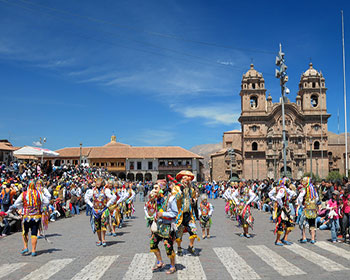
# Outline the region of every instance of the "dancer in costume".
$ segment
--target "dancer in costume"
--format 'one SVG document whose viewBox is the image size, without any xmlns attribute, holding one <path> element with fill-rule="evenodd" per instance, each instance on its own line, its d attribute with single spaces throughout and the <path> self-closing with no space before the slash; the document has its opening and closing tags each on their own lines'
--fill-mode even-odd
<svg viewBox="0 0 350 280">
<path fill-rule="evenodd" d="M 234 199 L 233 200 L 233 195 L 235 191 L 234 186 L 237 186 L 237 183 L 231 182 L 230 184 L 224 193 L 222 197 L 226 200 L 225 211 L 226 215 L 228 215 L 232 218 L 235 214 L 235 209 L 236 205 Z"/>
<path fill-rule="evenodd" d="M 127 189 L 126 191 L 128 196 L 126 200 L 126 218 L 130 219 L 131 218 L 134 211 L 133 201 L 135 196 L 135 192 L 132 189 L 132 185 L 130 184 Z"/>
<path fill-rule="evenodd" d="M 163 194 L 163 190 L 161 190 L 159 184 L 158 186 L 157 184 L 153 186 L 153 188 L 148 197 L 149 198 L 144 207 L 145 217 L 147 222 L 147 226 L 151 228 L 152 222 L 156 220 L 156 212 L 160 210 L 161 206 L 164 201 Z"/>
<path fill-rule="evenodd" d="M 202 194 L 201 197 L 201 202 L 199 206 L 199 215 L 200 225 L 202 229 L 202 237 L 203 239 L 208 238 L 210 238 L 210 229 L 212 222 L 211 218 L 213 213 L 214 208 L 213 208 L 212 204 L 208 202 L 208 198 L 207 194 Z"/>
<path fill-rule="evenodd" d="M 274 217 L 276 221 L 276 225 L 275 232 L 276 236 L 275 245 L 280 246 L 286 245 L 290 245 L 293 243 L 287 240 L 288 234 L 292 231 L 294 223 L 293 219 L 291 216 L 291 210 L 289 206 L 290 200 L 297 194 L 289 188 L 290 181 L 287 177 L 283 177 L 285 178 L 280 179 L 277 187 L 273 188 L 269 193 L 269 198 L 277 203 L 277 206 L 274 211 L 275 212 Z M 284 232 L 284 234 L 281 241 L 281 237 Z"/>
<path fill-rule="evenodd" d="M 43 238 L 43 237 L 42 233 L 46 231 L 47 231 L 49 222 L 50 215 L 48 207 L 45 205 L 43 205 L 42 210 L 42 216 L 40 226 L 38 232 L 38 236 L 37 234 L 38 239 Z M 36 181 L 36 189 L 46 197 L 47 201 L 50 201 L 51 199 L 51 195 L 47 188 L 44 185 L 44 184 L 43 180 L 39 179 L 37 180 Z"/>
<path fill-rule="evenodd" d="M 103 188 L 103 181 L 101 177 L 96 180 L 96 184 L 94 188 L 87 191 L 85 195 L 85 203 L 89 205 L 92 209 L 92 213 L 90 219 L 93 231 L 93 233 L 97 232 L 98 239 L 97 246 L 101 246 L 105 247 L 107 245 L 105 239 L 106 232 L 108 223 L 109 211 L 108 207 L 112 205 L 116 201 L 116 196 L 111 193 L 110 189 L 106 188 L 107 189 Z"/>
<path fill-rule="evenodd" d="M 121 213 L 122 203 L 127 199 L 127 195 L 126 192 L 122 192 L 122 191 L 118 182 L 114 182 L 114 186 L 112 190 L 112 194 L 116 196 L 116 201 L 110 206 L 110 210 L 112 227 L 112 234 L 114 237 L 117 236 L 116 231 L 116 227 L 121 228 L 122 226 L 122 217 Z"/>
<path fill-rule="evenodd" d="M 254 220 L 252 216 L 250 207 L 250 203 L 255 199 L 256 195 L 250 188 L 241 182 L 240 183 L 238 187 L 235 191 L 232 196 L 235 202 L 236 206 L 236 211 L 237 219 L 239 224 L 243 229 L 243 233 L 240 234 L 241 238 L 242 237 L 250 238 L 251 236 L 248 232 L 249 225 L 252 229 L 253 227 L 253 222 Z"/>
<path fill-rule="evenodd" d="M 22 211 L 23 218 L 22 223 L 22 238 L 24 246 L 20 254 L 24 254 L 29 252 L 28 247 L 29 234 L 29 230 L 31 230 L 31 238 L 32 252 L 31 254 L 33 257 L 37 255 L 36 251 L 37 243 L 37 237 L 38 231 L 40 227 L 42 215 L 42 208 L 48 205 L 49 201 L 46 196 L 37 189 L 34 182 L 32 180 L 28 186 L 27 190 L 22 193 L 16 200 L 14 204 L 10 207 L 9 211 L 15 209 L 23 208 Z"/>
<path fill-rule="evenodd" d="M 191 255 L 195 256 L 199 255 L 195 251 L 193 247 L 195 239 L 198 238 L 194 215 L 192 206 L 196 193 L 191 184 L 191 183 L 194 178 L 194 174 L 189 171 L 184 170 L 179 172 L 176 176 L 176 180 L 180 182 L 179 186 L 181 190 L 181 194 L 178 200 L 178 206 L 179 212 L 176 221 L 177 225 L 176 240 L 178 247 L 178 255 L 181 256 L 183 255 L 183 251 L 181 245 L 184 231 L 186 230 L 190 235 L 189 239 L 190 239 L 189 245 L 187 250 Z"/>
<path fill-rule="evenodd" d="M 115 237 L 117 236 L 116 231 L 116 227 L 119 227 L 121 223 L 120 206 L 122 203 L 127 197 L 126 198 L 126 193 L 123 193 L 120 188 L 118 190 L 118 183 L 113 181 L 114 182 L 110 181 L 109 184 L 111 191 L 112 195 L 116 196 L 115 202 L 109 207 L 110 217 L 109 222 L 111 229 L 111 235 Z"/>
<path fill-rule="evenodd" d="M 164 241 L 164 245 L 166 253 L 170 260 L 170 269 L 165 273 L 172 274 L 176 272 L 175 263 L 175 254 L 173 246 L 175 237 L 176 225 L 176 216 L 178 215 L 177 198 L 179 194 L 178 190 L 174 188 L 173 184 L 169 186 L 170 190 L 167 196 L 164 201 L 161 205 L 157 204 L 156 209 L 159 208 L 159 212 L 158 210 L 156 216 L 157 229 L 153 233 L 150 242 L 150 251 L 154 253 L 157 259 L 157 264 L 151 269 L 154 271 L 158 271 L 164 268 L 165 265 L 162 259 L 160 251 L 158 246 L 161 241 Z"/>
<path fill-rule="evenodd" d="M 316 227 L 317 207 L 317 203 L 319 199 L 318 193 L 316 188 L 311 182 L 309 177 L 304 177 L 301 182 L 302 186 L 303 186 L 301 190 L 297 199 L 298 206 L 303 208 L 302 216 L 299 221 L 300 226 L 302 231 L 302 238 L 300 241 L 302 244 L 307 242 L 305 230 L 305 220 L 309 225 L 309 229 L 311 233 L 311 239 L 310 243 L 313 244 L 317 241 L 315 239 Z"/>
</svg>

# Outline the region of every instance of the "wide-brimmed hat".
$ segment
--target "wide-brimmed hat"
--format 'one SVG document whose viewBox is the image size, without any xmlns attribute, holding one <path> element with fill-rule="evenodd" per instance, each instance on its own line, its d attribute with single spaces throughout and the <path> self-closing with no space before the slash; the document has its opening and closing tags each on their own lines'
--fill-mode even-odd
<svg viewBox="0 0 350 280">
<path fill-rule="evenodd" d="M 191 171 L 185 170 L 183 170 L 179 172 L 176 176 L 176 180 L 180 181 L 183 178 L 181 177 L 187 176 L 191 178 L 191 180 L 193 180 L 195 176 L 194 175 Z"/>
</svg>

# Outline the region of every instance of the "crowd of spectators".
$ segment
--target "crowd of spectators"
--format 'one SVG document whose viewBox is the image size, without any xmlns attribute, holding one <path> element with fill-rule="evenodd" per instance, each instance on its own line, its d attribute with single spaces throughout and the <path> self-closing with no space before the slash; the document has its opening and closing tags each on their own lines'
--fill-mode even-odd
<svg viewBox="0 0 350 280">
<path fill-rule="evenodd" d="M 17 231 L 21 230 L 21 214 L 20 210 L 14 210 L 8 213 L 10 206 L 14 203 L 16 199 L 26 188 L 31 180 L 36 179 L 40 179 L 51 195 L 51 199 L 48 208 L 51 223 L 60 218 L 67 218 L 75 215 L 79 215 L 81 210 L 85 210 L 87 206 L 84 201 L 84 195 L 87 189 L 92 188 L 97 177 L 101 177 L 107 180 L 113 176 L 106 171 L 108 170 L 101 168 L 93 168 L 81 166 L 77 166 L 63 165 L 59 167 L 51 166 L 49 161 L 44 164 L 37 162 L 12 162 L 8 165 L 0 162 L 0 202 L 1 206 L 0 219 L 0 238 Z M 134 191 L 138 192 L 140 201 L 144 201 L 144 198 L 151 187 L 150 184 L 131 183 Z M 90 214 L 90 209 L 86 209 L 86 215 Z"/>
</svg>

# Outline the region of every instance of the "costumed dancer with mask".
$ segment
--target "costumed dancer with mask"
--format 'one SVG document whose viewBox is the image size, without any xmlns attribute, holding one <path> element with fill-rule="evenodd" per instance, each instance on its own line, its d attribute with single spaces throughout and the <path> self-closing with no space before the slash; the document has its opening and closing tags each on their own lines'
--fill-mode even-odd
<svg viewBox="0 0 350 280">
<path fill-rule="evenodd" d="M 50 203 L 46 196 L 37 189 L 34 181 L 31 181 L 28 186 L 27 190 L 22 193 L 16 200 L 14 204 L 10 207 L 9 211 L 16 209 L 22 208 L 22 213 L 23 217 L 22 224 L 22 238 L 24 246 L 21 252 L 22 255 L 29 252 L 28 246 L 29 236 L 29 230 L 31 230 L 31 238 L 32 252 L 31 254 L 34 258 L 37 254 L 36 250 L 37 244 L 37 237 L 38 231 L 40 227 L 42 215 L 42 208 L 47 206 Z"/>
<path fill-rule="evenodd" d="M 115 237 L 117 236 L 116 231 L 116 227 L 119 227 L 120 223 L 121 223 L 120 210 L 119 206 L 126 198 L 125 194 L 118 190 L 117 186 L 118 186 L 117 182 L 114 182 L 110 185 L 114 186 L 111 189 L 111 193 L 116 196 L 115 202 L 109 207 L 110 213 L 110 220 L 109 220 L 112 232 L 111 234 L 114 238 Z"/>
<path fill-rule="evenodd" d="M 106 247 L 106 243 L 105 239 L 108 222 L 109 215 L 109 211 L 108 207 L 109 207 L 116 201 L 116 196 L 112 194 L 110 189 L 103 187 L 103 178 L 97 178 L 95 187 L 87 191 L 85 195 L 85 203 L 89 205 L 92 209 L 92 213 L 91 215 L 90 222 L 92 227 L 93 233 L 97 232 L 98 240 L 95 246 L 101 246 Z"/>
<path fill-rule="evenodd" d="M 145 214 L 145 218 L 147 222 L 147 227 L 151 227 L 152 223 L 156 220 L 156 215 L 157 211 L 159 211 L 162 204 L 164 200 L 163 195 L 163 190 L 161 190 L 159 184 L 154 184 L 153 188 L 148 197 L 148 200 L 145 204 L 144 209 Z"/>
<path fill-rule="evenodd" d="M 121 228 L 122 220 L 121 211 L 121 207 L 122 203 L 126 200 L 127 196 L 125 192 L 122 192 L 118 182 L 114 182 L 114 186 L 112 190 L 112 194 L 116 196 L 116 198 L 115 202 L 110 208 L 111 216 L 112 230 L 112 234 L 115 238 L 117 236 L 116 231 L 116 227 Z"/>
<path fill-rule="evenodd" d="M 47 232 L 50 217 L 49 210 L 47 206 L 46 205 L 42 207 L 42 217 L 39 230 L 38 233 L 38 239 L 43 238 L 42 232 L 43 234 L 46 230 Z M 36 182 L 36 189 L 45 196 L 48 201 L 52 200 L 51 199 L 51 195 L 47 188 L 44 185 L 44 183 L 42 179 L 38 179 Z"/>
<path fill-rule="evenodd" d="M 210 229 L 212 222 L 211 218 L 213 213 L 214 208 L 211 203 L 208 202 L 208 198 L 207 194 L 202 194 L 201 197 L 201 202 L 199 206 L 199 215 L 200 225 L 202 229 L 202 237 L 203 239 L 208 238 L 210 238 Z"/>
<path fill-rule="evenodd" d="M 298 206 L 303 208 L 302 215 L 299 221 L 299 225 L 302 231 L 302 238 L 299 243 L 307 243 L 306 235 L 306 231 L 305 226 L 307 221 L 311 235 L 311 239 L 310 243 L 313 244 L 317 241 L 315 240 L 316 230 L 317 205 L 319 198 L 317 190 L 311 182 L 310 177 L 304 177 L 301 182 L 302 186 L 303 186 L 301 190 L 297 199 Z"/>
<path fill-rule="evenodd" d="M 132 189 L 132 185 L 130 184 L 127 189 L 126 191 L 128 196 L 126 200 L 126 218 L 130 219 L 131 218 L 134 211 L 133 201 L 135 196 L 135 192 Z"/>
<path fill-rule="evenodd" d="M 237 186 L 237 183 L 233 182 L 230 182 L 230 184 L 226 190 L 225 191 L 222 197 L 226 200 L 225 211 L 226 215 L 228 215 L 232 218 L 235 214 L 235 207 L 236 207 L 235 203 L 233 199 L 233 194 L 235 191 L 234 186 Z"/>
<path fill-rule="evenodd" d="M 240 182 L 238 187 L 234 192 L 232 196 L 234 201 L 235 201 L 236 207 L 236 211 L 237 219 L 239 224 L 243 229 L 243 233 L 240 234 L 240 237 L 244 237 L 249 238 L 252 236 L 248 233 L 249 225 L 252 229 L 253 227 L 254 218 L 252 216 L 250 207 L 250 203 L 255 199 L 256 195 L 250 188 L 241 182 Z"/>
<path fill-rule="evenodd" d="M 174 243 L 176 231 L 176 218 L 178 214 L 177 199 L 180 193 L 174 186 L 174 184 L 169 186 L 169 191 L 162 204 L 158 204 L 161 201 L 157 201 L 156 209 L 160 208 L 156 212 L 156 218 L 155 220 L 156 226 L 154 230 L 151 226 L 152 236 L 150 242 L 150 251 L 154 253 L 156 257 L 157 261 L 155 265 L 152 269 L 155 272 L 163 269 L 165 265 L 162 259 L 160 251 L 158 246 L 161 241 L 164 241 L 164 245 L 166 253 L 170 260 L 170 269 L 165 273 L 172 274 L 176 272 L 175 261 Z"/>
<path fill-rule="evenodd" d="M 176 240 L 178 247 L 178 255 L 181 256 L 183 255 L 183 251 L 181 246 L 183 235 L 185 231 L 189 233 L 190 242 L 187 250 L 191 255 L 196 256 L 198 255 L 194 248 L 194 242 L 196 238 L 199 240 L 197 233 L 197 229 L 196 225 L 192 206 L 195 198 L 196 193 L 194 189 L 191 184 L 192 181 L 195 177 L 193 173 L 189 171 L 184 170 L 177 173 L 175 183 L 180 181 L 179 186 L 181 190 L 181 194 L 178 200 L 178 206 L 179 212 L 176 221 L 177 225 Z"/>
<path fill-rule="evenodd" d="M 294 244 L 288 240 L 288 234 L 294 229 L 294 223 L 292 215 L 291 217 L 290 200 L 297 194 L 289 188 L 290 182 L 289 178 L 285 177 L 280 179 L 277 187 L 272 189 L 269 193 L 269 198 L 277 203 L 277 207 L 275 208 L 275 212 L 274 216 L 276 221 L 276 225 L 275 232 L 276 236 L 275 245 L 280 246 Z M 281 240 L 281 237 L 284 232 L 284 236 Z"/>
</svg>

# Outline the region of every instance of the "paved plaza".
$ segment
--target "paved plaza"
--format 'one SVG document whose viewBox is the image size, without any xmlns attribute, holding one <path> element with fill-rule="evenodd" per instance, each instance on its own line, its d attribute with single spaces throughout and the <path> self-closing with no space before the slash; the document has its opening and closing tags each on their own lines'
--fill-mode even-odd
<svg viewBox="0 0 350 280">
<path fill-rule="evenodd" d="M 117 231 L 118 237 L 107 237 L 107 247 L 95 247 L 96 238 L 91 231 L 88 217 L 83 213 L 73 218 L 60 220 L 50 224 L 47 235 L 52 244 L 40 240 L 38 246 L 38 256 L 34 258 L 30 256 L 21 256 L 19 252 L 22 247 L 21 234 L 17 233 L 0 240 L 1 251 L 6 253 L 0 255 L 0 279 L 103 279 L 150 279 L 349 279 L 350 246 L 346 244 L 333 244 L 329 242 L 330 231 L 317 231 L 317 242 L 314 246 L 310 244 L 300 245 L 297 241 L 300 237 L 300 229 L 295 229 L 290 236 L 290 240 L 295 243 L 290 246 L 279 247 L 274 245 L 274 224 L 269 221 L 269 214 L 254 210 L 255 227 L 252 233 L 253 238 L 249 239 L 239 237 L 240 229 L 235 222 L 228 219 L 224 213 L 224 200 L 211 200 L 215 208 L 211 233 L 211 238 L 194 243 L 200 257 L 185 255 L 176 259 L 177 273 L 169 276 L 163 271 L 152 273 L 151 267 L 155 264 L 155 256 L 149 252 L 149 230 L 144 219 L 143 203 L 135 202 L 135 219 L 128 220 L 123 228 Z M 165 262 L 169 263 L 163 247 L 160 246 Z M 187 237 L 182 247 L 187 248 L 188 242 Z"/>
</svg>

